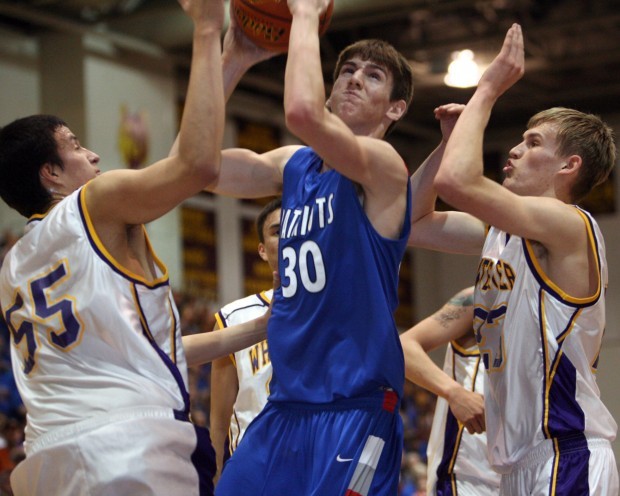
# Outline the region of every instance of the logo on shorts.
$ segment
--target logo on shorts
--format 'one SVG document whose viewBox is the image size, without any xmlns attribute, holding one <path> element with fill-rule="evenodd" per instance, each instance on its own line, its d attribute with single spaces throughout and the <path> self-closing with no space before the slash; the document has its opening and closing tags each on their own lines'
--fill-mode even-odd
<svg viewBox="0 0 620 496">
<path fill-rule="evenodd" d="M 338 454 L 336 459 L 338 463 L 339 462 L 349 462 L 353 460 L 353 458 L 342 458 L 340 454 Z"/>
</svg>

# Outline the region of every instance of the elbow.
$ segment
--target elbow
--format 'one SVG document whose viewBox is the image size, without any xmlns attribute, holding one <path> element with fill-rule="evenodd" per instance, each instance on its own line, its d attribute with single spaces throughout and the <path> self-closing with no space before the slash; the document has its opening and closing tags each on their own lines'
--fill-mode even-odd
<svg viewBox="0 0 620 496">
<path fill-rule="evenodd" d="M 322 108 L 319 114 L 309 102 L 296 102 L 285 105 L 285 120 L 287 129 L 296 136 L 303 140 L 312 130 L 316 130 L 320 120 L 323 110 Z"/>
<path fill-rule="evenodd" d="M 466 185 L 464 181 L 456 175 L 447 171 L 442 171 L 441 167 L 433 181 L 433 185 L 439 197 L 445 202 L 455 207 L 459 207 L 458 203 L 466 189 Z"/>
<path fill-rule="evenodd" d="M 219 152 L 215 157 L 207 158 L 197 158 L 188 163 L 189 177 L 196 186 L 197 191 L 200 191 L 217 182 L 220 173 L 221 161 L 221 155 Z"/>
</svg>

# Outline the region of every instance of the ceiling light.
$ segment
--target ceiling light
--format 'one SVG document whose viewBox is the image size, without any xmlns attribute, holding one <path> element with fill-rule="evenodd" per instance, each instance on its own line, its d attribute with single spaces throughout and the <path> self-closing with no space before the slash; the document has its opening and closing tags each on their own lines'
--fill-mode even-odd
<svg viewBox="0 0 620 496">
<path fill-rule="evenodd" d="M 476 86 L 481 76 L 481 71 L 474 59 L 474 53 L 470 50 L 466 49 L 452 53 L 452 62 L 449 64 L 447 73 L 444 79 L 445 84 L 452 87 L 465 88 Z"/>
</svg>

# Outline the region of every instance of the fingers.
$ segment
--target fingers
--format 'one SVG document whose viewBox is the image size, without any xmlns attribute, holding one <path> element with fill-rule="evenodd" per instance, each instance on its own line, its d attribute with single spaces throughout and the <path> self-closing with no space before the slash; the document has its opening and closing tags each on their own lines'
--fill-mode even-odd
<svg viewBox="0 0 620 496">
<path fill-rule="evenodd" d="M 471 434 L 479 434 L 485 432 L 484 418 L 476 418 L 464 424 L 467 431 Z"/>
<path fill-rule="evenodd" d="M 446 117 L 456 117 L 461 114 L 466 105 L 461 104 L 453 103 L 442 105 L 434 109 L 435 118 L 439 120 Z"/>
</svg>

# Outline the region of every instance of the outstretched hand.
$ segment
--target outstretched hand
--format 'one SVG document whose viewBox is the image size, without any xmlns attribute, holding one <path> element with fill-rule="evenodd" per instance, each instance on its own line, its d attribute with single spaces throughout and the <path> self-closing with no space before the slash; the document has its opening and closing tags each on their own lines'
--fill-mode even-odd
<svg viewBox="0 0 620 496">
<path fill-rule="evenodd" d="M 463 104 L 449 103 L 435 108 L 434 113 L 436 119 L 440 121 L 440 126 L 442 134 L 442 140 L 445 144 L 448 140 L 460 115 L 466 106 Z"/>
<path fill-rule="evenodd" d="M 326 11 L 329 5 L 331 0 L 286 0 L 290 11 L 294 16 L 296 9 L 301 7 L 316 8 L 318 16 Z"/>
<path fill-rule="evenodd" d="M 224 17 L 224 0 L 177 0 L 183 9 L 193 20 L 195 24 L 208 23 L 213 23 L 216 28 L 223 29 Z"/>
<path fill-rule="evenodd" d="M 525 68 L 524 57 L 524 44 L 522 31 L 520 25 L 514 23 L 507 33 L 501 50 L 483 74 L 478 84 L 478 89 L 488 90 L 494 98 L 498 98 L 513 85 L 523 76 Z"/>
<path fill-rule="evenodd" d="M 251 41 L 243 32 L 237 23 L 234 8 L 234 2 L 230 0 L 229 19 L 229 25 L 224 37 L 223 44 L 223 52 L 230 56 L 235 58 L 239 62 L 241 58 L 244 62 L 242 65 L 249 67 L 257 63 L 268 59 L 279 53 L 261 48 Z"/>
</svg>

